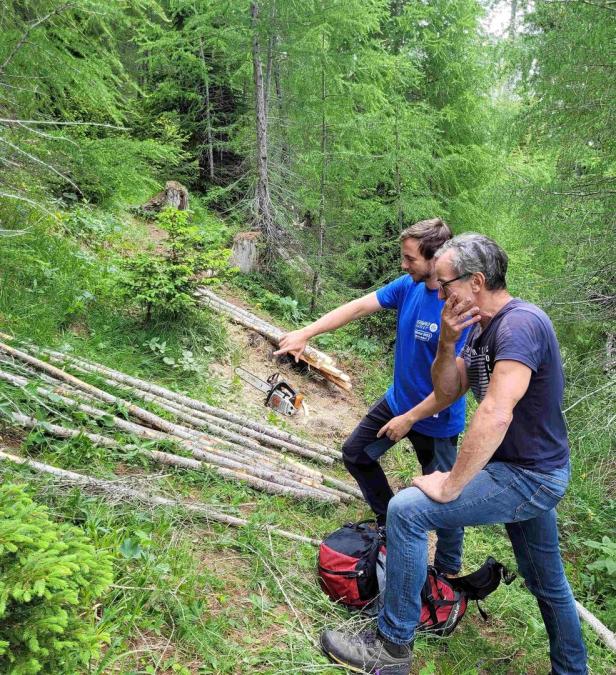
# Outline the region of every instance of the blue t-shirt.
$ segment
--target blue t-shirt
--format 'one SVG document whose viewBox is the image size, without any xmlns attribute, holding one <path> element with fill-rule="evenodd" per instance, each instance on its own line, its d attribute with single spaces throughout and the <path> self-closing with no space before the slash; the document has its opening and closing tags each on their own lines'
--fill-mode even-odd
<svg viewBox="0 0 616 675">
<path fill-rule="evenodd" d="M 425 283 L 415 283 L 407 273 L 375 292 L 382 308 L 397 309 L 397 325 L 393 383 L 386 393 L 386 401 L 396 416 L 405 413 L 425 399 L 433 390 L 431 375 L 431 366 L 435 358 L 439 339 L 441 312 L 444 302 L 438 299 L 438 291 L 426 288 Z M 464 429 L 465 415 L 465 401 L 463 397 L 438 414 L 419 421 L 413 426 L 413 430 L 437 438 L 449 437 L 459 433 Z M 457 349 L 461 349 L 466 340 L 466 331 L 458 342 Z"/>
<path fill-rule="evenodd" d="M 492 319 L 483 331 L 478 323 L 473 327 L 462 353 L 466 366 L 470 386 L 478 401 L 484 400 L 495 363 L 500 360 L 513 360 L 523 363 L 531 369 L 532 373 L 527 391 L 514 408 L 512 421 L 501 444 L 489 461 L 502 461 L 514 463 L 531 470 L 546 471 L 566 465 L 569 458 L 569 449 L 564 417 L 561 409 L 564 389 L 564 376 L 558 342 L 550 319 L 543 311 L 534 305 L 516 298 L 507 303 Z"/>
</svg>

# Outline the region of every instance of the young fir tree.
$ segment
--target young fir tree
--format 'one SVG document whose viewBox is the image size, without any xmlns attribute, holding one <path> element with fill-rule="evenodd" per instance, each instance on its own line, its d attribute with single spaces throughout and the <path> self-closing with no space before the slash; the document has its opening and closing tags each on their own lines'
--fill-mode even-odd
<svg viewBox="0 0 616 675">
<path fill-rule="evenodd" d="M 54 523 L 45 507 L 37 505 L 21 485 L 6 483 L 0 486 L 0 671 L 12 675 L 23 675 L 41 672 L 54 673 L 75 673 L 86 669 L 91 659 L 99 656 L 102 645 L 111 638 L 97 627 L 92 606 L 112 582 L 112 567 L 109 553 L 96 550 L 81 530 L 72 525 Z"/>
</svg>

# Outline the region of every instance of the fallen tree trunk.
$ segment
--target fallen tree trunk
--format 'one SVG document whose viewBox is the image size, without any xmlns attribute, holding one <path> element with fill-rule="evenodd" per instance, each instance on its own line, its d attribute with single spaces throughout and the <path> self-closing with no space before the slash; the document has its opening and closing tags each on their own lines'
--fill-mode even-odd
<svg viewBox="0 0 616 675">
<path fill-rule="evenodd" d="M 117 427 L 126 432 L 151 440 L 165 440 L 168 433 L 180 439 L 180 443 L 195 456 L 216 466 L 231 469 L 238 469 L 237 463 L 244 465 L 243 470 L 251 474 L 256 478 L 287 486 L 291 488 L 298 484 L 302 488 L 308 487 L 322 494 L 327 494 L 339 500 L 347 501 L 349 497 L 362 498 L 356 487 L 315 471 L 309 480 L 305 476 L 307 467 L 302 467 L 302 476 L 294 475 L 293 466 L 282 466 L 277 462 L 273 464 L 252 452 L 253 461 L 219 449 L 209 443 L 204 446 L 203 441 L 217 441 L 199 433 L 163 420 L 157 416 L 86 383 L 43 361 L 30 357 L 26 362 L 40 374 L 41 368 L 55 385 L 68 382 L 72 385 L 84 385 L 77 389 L 81 395 L 125 405 L 131 412 L 136 411 L 144 413 L 138 416 L 150 423 L 159 420 L 165 424 L 158 425 L 162 430 L 157 431 L 116 417 L 112 418 Z M 81 404 L 80 409 L 96 418 L 108 416 L 104 411 Z M 14 350 L 11 356 L 19 358 L 24 353 Z M 254 466 L 254 458 L 258 463 L 271 465 L 259 468 Z M 58 393 L 71 395 L 70 391 L 60 389 Z M 241 447 L 243 454 L 250 453 L 250 449 Z M 260 445 L 254 444 L 258 452 L 264 450 Z M 221 457 L 218 461 L 213 459 L 212 454 Z M 176 411 L 172 408 L 166 408 L 177 415 Z M 245 442 L 240 436 L 236 440 Z M 228 464 L 225 460 L 229 460 L 233 464 Z M 252 482 L 253 487 L 260 487 Z M 199 420 L 193 419 L 197 424 Z"/>
<path fill-rule="evenodd" d="M 221 298 L 205 287 L 200 287 L 194 292 L 202 302 L 216 311 L 227 314 L 238 323 L 259 333 L 278 346 L 280 338 L 285 332 L 250 313 Z M 300 358 L 321 373 L 324 377 L 344 390 L 350 390 L 352 386 L 349 375 L 337 368 L 332 358 L 320 351 L 308 346 Z"/>
<path fill-rule="evenodd" d="M 220 470 L 229 469 L 235 472 L 234 478 L 241 478 L 256 488 L 265 488 L 261 483 L 255 483 L 253 478 L 286 487 L 293 491 L 302 490 L 306 495 L 324 501 L 323 497 L 331 497 L 333 501 L 349 501 L 349 494 L 334 487 L 329 487 L 322 484 L 323 476 L 319 473 L 317 479 L 294 473 L 291 467 L 286 467 L 258 456 L 246 457 L 219 449 L 213 446 L 204 447 L 196 442 L 178 438 L 178 443 L 196 457 L 211 466 L 223 476 L 230 475 Z M 172 436 L 111 415 L 104 411 L 68 398 L 63 394 L 72 394 L 61 389 L 52 392 L 40 386 L 36 391 L 45 396 L 54 396 L 69 407 L 74 407 L 90 415 L 95 419 L 106 418 L 122 431 L 147 440 L 175 440 Z M 120 448 L 120 444 L 103 436 L 82 430 L 76 430 L 40 421 L 24 415 L 14 413 L 7 415 L 14 423 L 29 429 L 38 428 L 61 438 L 71 438 L 82 435 L 90 439 L 95 444 L 111 448 Z M 0 378 L 16 386 L 25 386 L 29 381 L 25 378 L 0 371 Z M 144 455 L 156 460 L 162 458 L 166 453 L 155 455 L 151 451 L 141 450 Z M 179 462 L 175 465 L 198 469 L 202 467 Z M 275 494 L 280 494 L 279 488 L 270 488 L 265 491 L 276 490 Z M 168 455 L 176 458 L 185 459 L 175 455 Z M 246 472 L 251 478 L 245 479 Z"/>
<path fill-rule="evenodd" d="M 0 461 L 6 461 L 21 465 L 25 465 L 37 472 L 47 474 L 60 479 L 70 485 L 78 485 L 94 492 L 100 492 L 116 499 L 128 499 L 140 501 L 151 506 L 182 509 L 210 521 L 226 524 L 236 527 L 244 527 L 250 525 L 246 520 L 218 512 L 205 504 L 182 501 L 159 496 L 149 495 L 141 491 L 110 481 L 94 478 L 78 473 L 61 469 L 33 460 L 17 456 L 0 449 Z M 271 526 L 266 525 L 262 528 L 267 532 L 296 541 L 318 545 L 318 540 L 293 533 Z"/>
<path fill-rule="evenodd" d="M 589 625 L 611 651 L 616 652 L 616 635 L 593 614 L 577 601 L 575 601 L 577 610 L 580 617 L 583 620 Z"/>
<path fill-rule="evenodd" d="M 237 467 L 224 462 L 222 457 L 215 461 L 215 451 L 203 436 L 162 418 L 142 408 L 106 392 L 75 377 L 50 364 L 0 342 L 0 351 L 13 357 L 54 378 L 71 385 L 80 391 L 83 391 L 97 399 L 109 404 L 123 405 L 133 415 L 156 429 L 167 433 L 184 441 L 192 441 L 188 448 L 191 453 L 198 458 L 209 462 L 217 466 L 218 473 L 224 473 L 222 469 L 233 469 Z M 263 487 L 260 483 L 270 481 L 282 485 L 285 479 L 281 476 L 276 479 L 277 473 L 264 474 L 254 467 L 252 471 L 255 477 L 248 481 L 253 487 Z M 333 500 L 341 500 L 338 496 L 331 495 L 331 489 L 326 490 Z M 349 494 L 355 496 L 350 488 L 346 488 L 344 498 Z M 315 488 L 306 488 L 315 493 Z M 289 485 L 288 490 L 294 490 Z M 320 492 L 322 498 L 325 492 Z M 276 488 L 278 494 L 282 493 Z M 193 446 L 198 442 L 198 447 Z"/>
</svg>

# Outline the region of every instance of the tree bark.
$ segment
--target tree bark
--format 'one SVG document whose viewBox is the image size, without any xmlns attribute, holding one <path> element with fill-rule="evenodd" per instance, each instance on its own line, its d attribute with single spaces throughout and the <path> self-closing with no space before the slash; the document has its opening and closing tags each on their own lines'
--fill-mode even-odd
<svg viewBox="0 0 616 675">
<path fill-rule="evenodd" d="M 321 102 L 322 106 L 320 147 L 321 155 L 320 194 L 318 216 L 319 237 L 318 246 L 317 263 L 315 266 L 313 278 L 310 308 L 311 313 L 315 313 L 317 302 L 317 297 L 319 290 L 319 282 L 322 271 L 323 264 L 325 229 L 325 191 L 327 160 L 326 158 L 327 146 L 327 136 L 326 113 L 325 105 L 326 99 L 325 76 L 325 66 L 323 60 L 325 57 L 325 34 L 323 31 L 321 45 L 322 52 L 321 75 Z"/>
</svg>

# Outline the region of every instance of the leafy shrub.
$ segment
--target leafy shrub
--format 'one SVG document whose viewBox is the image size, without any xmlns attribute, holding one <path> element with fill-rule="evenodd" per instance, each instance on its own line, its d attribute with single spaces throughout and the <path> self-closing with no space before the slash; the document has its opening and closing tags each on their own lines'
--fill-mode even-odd
<svg viewBox="0 0 616 675">
<path fill-rule="evenodd" d="M 81 530 L 69 525 L 56 523 L 49 517 L 47 509 L 33 502 L 21 485 L 9 484 L 0 486 L 0 672 L 21 675 L 40 672 L 72 673 L 99 655 L 101 646 L 110 638 L 96 628 L 92 604 L 107 588 L 112 580 L 111 556 L 95 549 Z"/>
<path fill-rule="evenodd" d="M 252 297 L 256 302 L 257 307 L 261 306 L 274 316 L 279 317 L 291 324 L 298 324 L 304 322 L 307 318 L 305 309 L 300 304 L 297 299 L 287 296 L 282 296 L 272 292 L 263 287 L 254 277 L 250 278 L 243 276 L 236 279 L 235 284 L 239 287 L 249 292 Z"/>
<path fill-rule="evenodd" d="M 196 303 L 194 292 L 197 285 L 215 283 L 233 273 L 233 269 L 228 267 L 229 249 L 213 248 L 208 247 L 207 241 L 199 227 L 189 224 L 190 212 L 166 207 L 157 217 L 158 224 L 168 232 L 165 254 L 158 256 L 140 254 L 124 263 L 125 276 L 120 280 L 120 289 L 124 297 L 141 305 L 146 311 L 146 322 L 150 321 L 154 312 L 166 315 L 176 316 L 193 308 Z"/>
<path fill-rule="evenodd" d="M 116 233 L 121 232 L 122 226 L 113 214 L 99 210 L 95 210 L 89 206 L 79 205 L 71 209 L 56 213 L 62 232 L 71 236 L 77 239 L 84 240 L 90 243 L 108 239 Z"/>
<path fill-rule="evenodd" d="M 607 613 L 609 624 L 616 618 L 616 541 L 611 540 L 608 536 L 603 536 L 601 541 L 587 540 L 583 544 L 599 552 L 596 560 L 585 566 L 589 573 L 582 576 L 585 584 L 597 598 L 600 605 L 604 606 Z"/>
<path fill-rule="evenodd" d="M 153 337 L 142 345 L 150 349 L 150 351 L 161 359 L 163 364 L 167 366 L 185 373 L 198 374 L 204 374 L 204 369 L 203 364 L 196 359 L 192 350 L 184 348 L 181 349 L 179 357 L 174 356 L 168 353 L 168 347 L 166 341 L 162 341 L 157 337 Z M 212 351 L 211 348 L 201 347 L 207 351 Z"/>
</svg>

